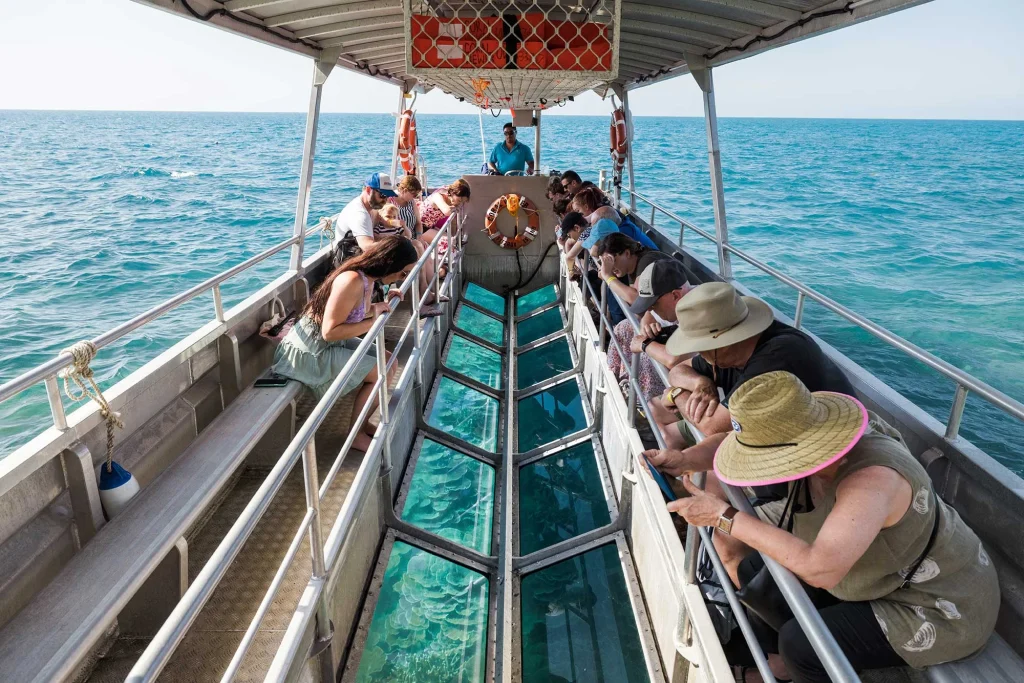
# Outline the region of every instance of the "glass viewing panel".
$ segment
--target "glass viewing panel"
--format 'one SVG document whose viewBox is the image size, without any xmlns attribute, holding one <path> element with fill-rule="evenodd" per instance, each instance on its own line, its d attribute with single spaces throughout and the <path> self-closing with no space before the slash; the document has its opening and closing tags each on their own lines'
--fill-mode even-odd
<svg viewBox="0 0 1024 683">
<path fill-rule="evenodd" d="M 564 329 L 560 308 L 556 307 L 517 323 L 517 345 L 522 346 L 553 333 Z"/>
<path fill-rule="evenodd" d="M 442 377 L 427 423 L 453 436 L 490 452 L 497 452 L 500 418 L 499 401 L 447 377 Z"/>
<path fill-rule="evenodd" d="M 500 389 L 502 384 L 501 374 L 502 370 L 502 359 L 501 355 L 464 337 L 454 334 L 451 340 L 444 364 L 449 368 L 456 370 L 471 378 L 495 389 Z"/>
<path fill-rule="evenodd" d="M 518 355 L 516 367 L 518 388 L 522 389 L 551 378 L 563 371 L 570 370 L 573 366 L 568 343 L 564 337 L 548 343 Z"/>
<path fill-rule="evenodd" d="M 611 543 L 524 576 L 521 583 L 523 683 L 547 683 L 553 681 L 572 683 L 647 683 L 650 679 L 616 545 Z"/>
<path fill-rule="evenodd" d="M 493 467 L 429 439 L 424 439 L 418 457 L 401 517 L 412 524 L 485 555 L 490 554 L 494 498 L 495 474 Z"/>
<path fill-rule="evenodd" d="M 587 424 L 578 385 L 575 380 L 570 380 L 518 401 L 518 451 L 524 452 L 553 441 L 585 428 Z"/>
<path fill-rule="evenodd" d="M 520 555 L 526 555 L 610 523 L 611 518 L 592 442 L 588 441 L 527 465 L 520 469 L 519 497 Z"/>
<path fill-rule="evenodd" d="M 520 296 L 517 300 L 517 315 L 524 315 L 543 306 L 551 304 L 558 300 L 558 291 L 554 285 L 548 285 L 525 295 Z"/>
<path fill-rule="evenodd" d="M 392 548 L 356 677 L 357 683 L 392 683 L 396 681 L 460 681 L 464 683 L 483 683 L 485 679 L 487 640 L 488 596 L 489 586 L 486 576 L 397 540 Z"/>
<path fill-rule="evenodd" d="M 499 316 L 504 317 L 505 313 L 505 300 L 502 296 L 492 292 L 474 283 L 468 283 L 466 291 L 465 298 L 478 306 L 494 313 Z"/>
<path fill-rule="evenodd" d="M 455 323 L 457 327 L 473 334 L 499 347 L 504 346 L 504 323 L 490 316 L 465 305 L 460 305 L 456 314 Z"/>
</svg>

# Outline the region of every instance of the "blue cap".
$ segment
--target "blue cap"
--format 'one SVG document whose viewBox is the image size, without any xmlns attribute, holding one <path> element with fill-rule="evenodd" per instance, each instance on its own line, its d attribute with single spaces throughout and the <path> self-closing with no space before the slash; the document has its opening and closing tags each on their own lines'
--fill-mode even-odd
<svg viewBox="0 0 1024 683">
<path fill-rule="evenodd" d="M 589 250 L 601 239 L 611 234 L 620 232 L 619 228 L 614 222 L 606 218 L 598 221 L 592 228 L 588 237 L 583 240 L 583 247 Z"/>
<path fill-rule="evenodd" d="M 393 188 L 392 182 L 390 176 L 386 173 L 373 173 L 366 181 L 365 186 L 376 190 L 386 197 L 396 197 L 397 195 Z"/>
</svg>

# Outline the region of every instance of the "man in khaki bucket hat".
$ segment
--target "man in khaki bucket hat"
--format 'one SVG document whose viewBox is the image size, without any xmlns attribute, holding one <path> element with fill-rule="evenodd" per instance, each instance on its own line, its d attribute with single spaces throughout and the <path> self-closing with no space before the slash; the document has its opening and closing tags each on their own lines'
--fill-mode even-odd
<svg viewBox="0 0 1024 683">
<path fill-rule="evenodd" d="M 670 446 L 674 449 L 683 449 L 687 444 L 684 420 L 688 420 L 709 437 L 699 446 L 678 450 L 659 451 L 652 460 L 656 466 L 674 475 L 711 469 L 715 449 L 733 426 L 727 406 L 732 393 L 745 381 L 768 372 L 785 371 L 796 375 L 810 390 L 854 394 L 853 388 L 839 367 L 827 357 L 808 335 L 775 319 L 772 309 L 760 299 L 741 295 L 729 283 L 709 282 L 693 288 L 675 305 L 679 327 L 666 343 L 667 351 L 676 356 L 696 354 L 689 361 L 676 365 L 670 372 L 671 385 L 660 398 L 651 402 L 650 411 Z"/>
</svg>

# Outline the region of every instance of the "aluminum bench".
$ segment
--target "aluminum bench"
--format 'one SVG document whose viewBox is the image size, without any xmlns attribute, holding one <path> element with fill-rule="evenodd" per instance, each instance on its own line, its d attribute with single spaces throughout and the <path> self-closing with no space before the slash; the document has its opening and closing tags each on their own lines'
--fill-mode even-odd
<svg viewBox="0 0 1024 683">
<path fill-rule="evenodd" d="M 49 683 L 75 678 L 79 670 L 89 666 L 88 659 L 130 600 L 169 554 L 173 553 L 188 529 L 201 517 L 274 422 L 293 403 L 302 388 L 298 382 L 290 382 L 284 387 L 246 389 L 202 431 L 190 446 L 73 557 L 57 576 L 0 630 L 0 682 Z M 172 602 L 181 595 L 171 595 Z"/>
<path fill-rule="evenodd" d="M 976 655 L 966 659 L 926 668 L 925 674 L 929 683 L 1019 683 L 1024 680 L 1024 661 L 1000 636 L 993 634 L 984 649 Z"/>
</svg>

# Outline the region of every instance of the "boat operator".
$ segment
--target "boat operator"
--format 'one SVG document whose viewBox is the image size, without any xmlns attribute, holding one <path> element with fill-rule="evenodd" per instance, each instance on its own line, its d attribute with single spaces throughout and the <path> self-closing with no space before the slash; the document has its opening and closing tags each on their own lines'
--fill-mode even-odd
<svg viewBox="0 0 1024 683">
<path fill-rule="evenodd" d="M 512 171 L 525 172 L 531 176 L 534 171 L 534 159 L 531 149 L 517 140 L 515 125 L 510 122 L 504 125 L 503 130 L 504 141 L 497 144 L 492 151 L 487 166 L 492 174 L 504 175 Z"/>
</svg>

